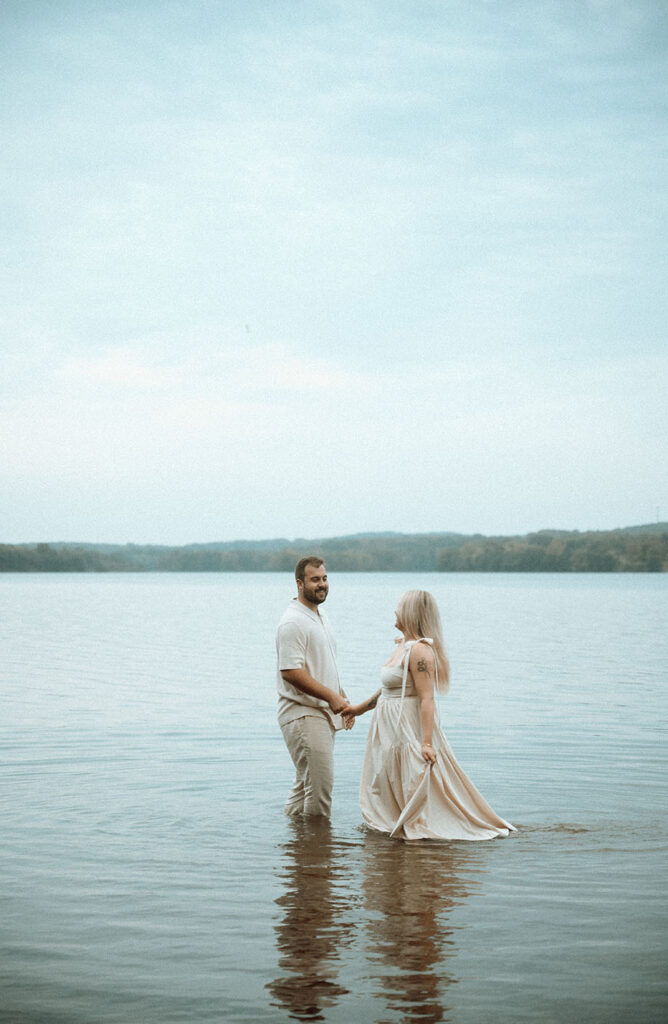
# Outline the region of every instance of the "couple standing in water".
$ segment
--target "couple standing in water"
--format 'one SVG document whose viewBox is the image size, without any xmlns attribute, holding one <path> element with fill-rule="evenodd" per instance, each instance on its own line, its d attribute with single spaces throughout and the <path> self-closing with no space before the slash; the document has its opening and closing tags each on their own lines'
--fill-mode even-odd
<svg viewBox="0 0 668 1024">
<path fill-rule="evenodd" d="M 403 636 L 381 670 L 381 688 L 361 704 L 351 704 L 341 688 L 337 671 L 335 641 L 327 618 L 320 608 L 328 594 L 328 578 L 323 560 L 311 555 L 298 561 L 295 571 L 298 593 L 281 618 L 276 637 L 277 658 L 278 720 L 297 775 L 285 808 L 287 814 L 329 817 L 333 782 L 333 747 L 336 730 L 352 728 L 357 716 L 374 709 L 363 762 L 359 801 L 365 823 L 377 832 L 406 839 L 440 839 L 481 840 L 508 835 L 513 826 L 496 815 L 459 766 L 442 731 L 435 710 L 434 691 L 446 692 L 449 681 L 449 666 L 443 644 L 439 612 L 433 596 L 425 591 L 407 591 L 398 602 L 395 626 Z"/>
</svg>

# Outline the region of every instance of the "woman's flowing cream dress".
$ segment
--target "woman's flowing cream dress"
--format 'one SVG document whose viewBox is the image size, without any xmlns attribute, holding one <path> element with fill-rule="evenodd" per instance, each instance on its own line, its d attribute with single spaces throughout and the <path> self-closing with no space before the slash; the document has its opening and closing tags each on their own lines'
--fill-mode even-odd
<svg viewBox="0 0 668 1024">
<path fill-rule="evenodd" d="M 370 725 L 363 765 L 360 789 L 360 806 L 364 820 L 369 827 L 377 831 L 406 839 L 450 839 L 474 841 L 506 836 L 515 829 L 511 824 L 496 815 L 459 766 L 436 718 L 433 726 L 432 743 L 437 759 L 435 764 L 427 764 L 421 754 L 422 735 L 419 700 L 408 671 L 409 652 L 413 642 L 408 642 L 402 662 L 394 666 L 384 666 L 381 671 L 382 691 Z"/>
</svg>

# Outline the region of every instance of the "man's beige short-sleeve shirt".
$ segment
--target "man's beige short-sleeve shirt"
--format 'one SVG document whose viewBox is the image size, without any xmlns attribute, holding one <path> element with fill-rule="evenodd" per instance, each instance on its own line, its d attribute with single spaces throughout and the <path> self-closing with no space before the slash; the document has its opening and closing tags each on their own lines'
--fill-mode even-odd
<svg viewBox="0 0 668 1024">
<path fill-rule="evenodd" d="M 279 623 L 276 638 L 277 662 L 278 717 L 279 726 L 306 716 L 327 717 L 335 729 L 342 728 L 341 716 L 333 713 L 326 702 L 302 692 L 284 680 L 280 670 L 304 668 L 320 683 L 337 692 L 341 692 L 336 660 L 336 644 L 329 622 L 324 612 L 311 610 L 295 598 L 290 603 Z"/>
</svg>

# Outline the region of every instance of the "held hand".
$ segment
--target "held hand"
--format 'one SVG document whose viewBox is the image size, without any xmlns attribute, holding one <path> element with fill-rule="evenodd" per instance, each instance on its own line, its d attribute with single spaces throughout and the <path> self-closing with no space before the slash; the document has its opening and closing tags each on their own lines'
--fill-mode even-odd
<svg viewBox="0 0 668 1024">
<path fill-rule="evenodd" d="M 328 704 L 333 713 L 338 714 L 348 713 L 351 709 L 348 699 L 342 694 L 332 692 L 331 696 L 328 700 Z"/>
<path fill-rule="evenodd" d="M 431 744 L 423 743 L 421 749 L 421 753 L 424 760 L 429 764 L 436 763 L 436 754 Z"/>
<path fill-rule="evenodd" d="M 344 726 L 346 730 L 352 729 L 355 723 L 355 718 L 359 715 L 363 714 L 367 707 L 365 703 L 354 705 L 350 705 L 344 714 L 343 713 Z"/>
</svg>

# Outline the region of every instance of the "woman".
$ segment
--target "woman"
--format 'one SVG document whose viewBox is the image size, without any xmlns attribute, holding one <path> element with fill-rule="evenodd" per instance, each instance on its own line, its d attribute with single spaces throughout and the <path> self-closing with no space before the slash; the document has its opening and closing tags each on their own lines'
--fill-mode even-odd
<svg viewBox="0 0 668 1024">
<path fill-rule="evenodd" d="M 515 828 L 496 815 L 460 768 L 441 729 L 435 712 L 434 689 L 445 692 L 449 684 L 449 665 L 443 644 L 439 610 L 433 597 L 428 591 L 407 591 L 398 602 L 395 626 L 404 635 L 381 671 L 382 687 L 368 700 L 352 707 L 349 715 L 359 715 L 375 707 L 366 745 L 360 790 L 360 806 L 366 824 L 379 832 L 408 839 L 428 838 L 470 840 L 480 840 L 508 835 Z"/>
</svg>

